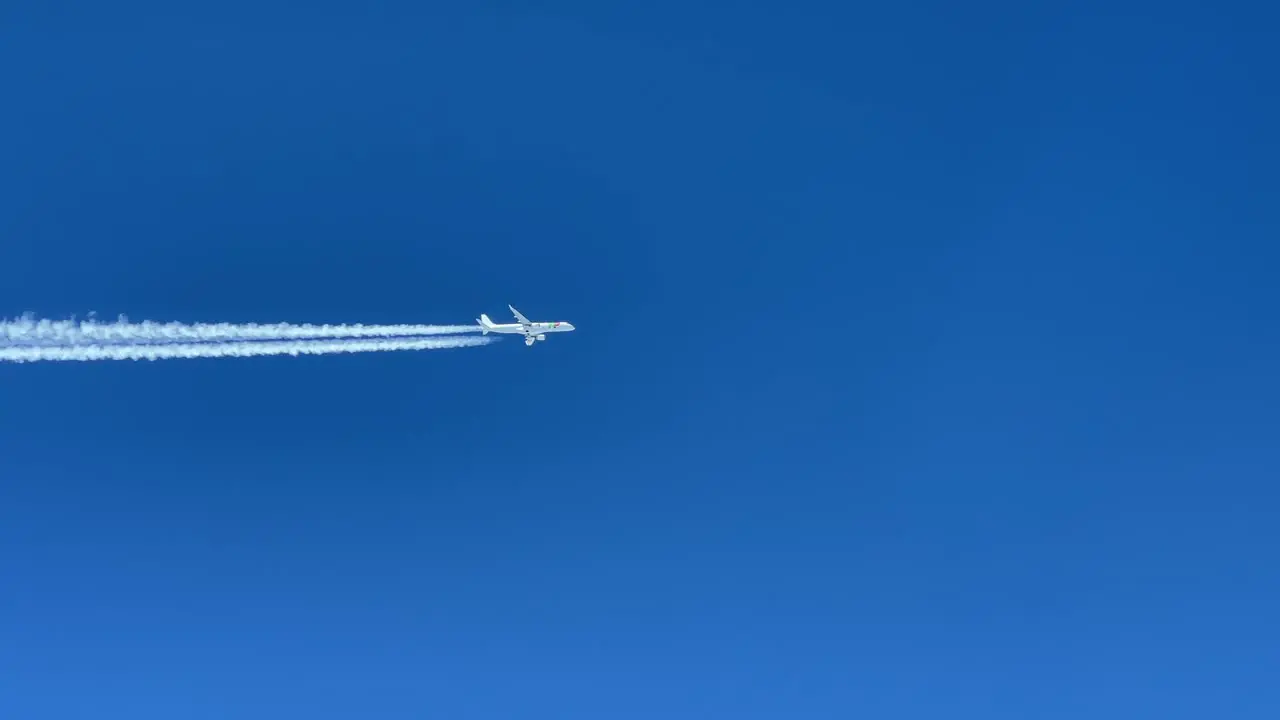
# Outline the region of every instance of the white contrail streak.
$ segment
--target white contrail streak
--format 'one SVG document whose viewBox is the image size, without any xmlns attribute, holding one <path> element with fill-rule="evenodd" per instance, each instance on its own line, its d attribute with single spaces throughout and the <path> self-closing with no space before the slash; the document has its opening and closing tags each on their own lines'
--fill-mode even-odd
<svg viewBox="0 0 1280 720">
<path fill-rule="evenodd" d="M 320 355 L 350 353 L 429 350 L 480 346 L 494 342 L 492 337 L 449 337 L 442 338 L 367 339 L 276 341 L 134 345 L 10 346 L 0 348 L 0 361 L 22 363 L 48 361 L 149 360 L 264 356 L 281 355 Z"/>
<path fill-rule="evenodd" d="M 476 325 L 423 325 L 417 324 L 371 325 L 353 324 L 349 325 L 197 323 L 160 323 L 149 321 L 131 323 L 123 318 L 114 323 L 100 323 L 90 320 L 77 322 L 71 320 L 55 321 L 25 317 L 18 320 L 0 321 L 0 344 L 71 345 L 148 342 L 154 343 L 316 339 L 329 338 L 381 338 L 462 334 L 480 331 Z"/>
</svg>

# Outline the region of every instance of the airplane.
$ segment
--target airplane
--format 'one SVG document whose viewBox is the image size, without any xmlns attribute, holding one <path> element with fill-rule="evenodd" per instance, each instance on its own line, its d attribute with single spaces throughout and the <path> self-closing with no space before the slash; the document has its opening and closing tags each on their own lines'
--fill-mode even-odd
<svg viewBox="0 0 1280 720">
<path fill-rule="evenodd" d="M 509 304 L 509 308 L 518 322 L 509 324 L 494 324 L 486 314 L 482 314 L 476 321 L 482 329 L 482 334 L 486 335 L 491 332 L 503 334 L 524 334 L 526 346 L 531 346 L 537 341 L 545 341 L 546 333 L 572 331 L 576 329 L 570 322 L 532 322 Z"/>
</svg>

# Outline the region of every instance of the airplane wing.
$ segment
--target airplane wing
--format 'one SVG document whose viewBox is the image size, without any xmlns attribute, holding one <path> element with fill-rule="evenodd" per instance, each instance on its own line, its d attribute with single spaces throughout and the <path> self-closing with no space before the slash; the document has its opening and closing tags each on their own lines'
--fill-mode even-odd
<svg viewBox="0 0 1280 720">
<path fill-rule="evenodd" d="M 514 315 L 518 322 L 522 324 L 527 326 L 532 324 L 529 320 L 513 307 L 509 304 L 509 308 Z"/>
</svg>

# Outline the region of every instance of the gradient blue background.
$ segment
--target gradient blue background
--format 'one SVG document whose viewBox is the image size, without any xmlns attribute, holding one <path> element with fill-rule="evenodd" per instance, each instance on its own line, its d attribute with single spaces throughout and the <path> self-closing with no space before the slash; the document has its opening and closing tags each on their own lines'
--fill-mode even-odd
<svg viewBox="0 0 1280 720">
<path fill-rule="evenodd" d="M 542 343 L 416 354 L 0 367 L 0 716 L 16 720 L 226 718 L 1273 718 L 1280 714 L 1280 489 L 1277 94 L 1272 8 L 1118 0 L 1080 3 L 692 3 L 399 6 L 277 8 L 253 3 L 190 11 L 137 3 L 5 9 L 0 27 L 0 313 L 233 322 L 465 322 L 513 303 L 533 318 L 572 320 L 580 331 Z"/>
</svg>

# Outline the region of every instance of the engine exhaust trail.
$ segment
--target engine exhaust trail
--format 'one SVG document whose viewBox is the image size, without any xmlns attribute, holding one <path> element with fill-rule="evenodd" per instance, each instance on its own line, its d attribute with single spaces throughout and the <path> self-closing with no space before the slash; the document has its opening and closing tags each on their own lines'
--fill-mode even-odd
<svg viewBox="0 0 1280 720">
<path fill-rule="evenodd" d="M 479 332 L 482 328 L 472 325 L 425 325 L 419 324 L 365 325 L 361 324 L 323 325 L 280 323 L 276 324 L 189 323 L 143 321 L 135 324 L 122 317 L 115 323 L 100 323 L 92 320 L 80 321 L 69 320 L 55 321 L 27 316 L 17 320 L 0 321 L 0 345 L 91 345 L 107 343 L 163 343 L 322 339 L 327 338 L 382 338 L 451 335 Z"/>
<path fill-rule="evenodd" d="M 495 339 L 486 337 L 448 337 L 442 338 L 362 339 L 186 343 L 52 346 L 36 345 L 0 346 L 0 362 L 22 363 L 55 361 L 59 362 L 113 360 L 147 360 L 237 357 L 320 355 L 373 352 L 414 351 L 474 347 L 490 344 Z"/>
</svg>

